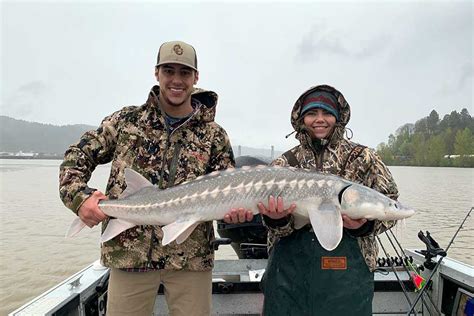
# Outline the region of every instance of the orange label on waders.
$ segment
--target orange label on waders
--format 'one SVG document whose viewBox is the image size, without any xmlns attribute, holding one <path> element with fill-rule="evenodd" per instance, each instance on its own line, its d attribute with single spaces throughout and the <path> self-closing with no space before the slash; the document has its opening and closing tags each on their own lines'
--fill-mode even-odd
<svg viewBox="0 0 474 316">
<path fill-rule="evenodd" d="M 322 257 L 321 260 L 321 268 L 324 270 L 346 270 L 347 268 L 347 258 L 345 257 Z"/>
</svg>

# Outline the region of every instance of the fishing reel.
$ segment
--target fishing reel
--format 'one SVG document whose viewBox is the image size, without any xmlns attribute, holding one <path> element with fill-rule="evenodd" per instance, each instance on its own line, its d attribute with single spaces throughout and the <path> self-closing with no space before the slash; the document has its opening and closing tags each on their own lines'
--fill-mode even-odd
<svg viewBox="0 0 474 316">
<path fill-rule="evenodd" d="M 400 256 L 396 257 L 393 256 L 389 257 L 380 257 L 377 259 L 377 263 L 379 267 L 385 267 L 406 266 L 410 263 L 413 263 L 413 257 L 411 256 L 405 257 L 407 256 L 402 257 Z"/>
<path fill-rule="evenodd" d="M 417 252 L 423 255 L 426 259 L 423 264 L 428 270 L 433 270 L 437 263 L 433 261 L 432 258 L 436 258 L 438 256 L 445 257 L 447 254 L 445 250 L 441 248 L 437 242 L 433 239 L 428 231 L 426 231 L 426 235 L 420 230 L 417 237 L 426 245 L 426 250 L 421 250 Z"/>
</svg>

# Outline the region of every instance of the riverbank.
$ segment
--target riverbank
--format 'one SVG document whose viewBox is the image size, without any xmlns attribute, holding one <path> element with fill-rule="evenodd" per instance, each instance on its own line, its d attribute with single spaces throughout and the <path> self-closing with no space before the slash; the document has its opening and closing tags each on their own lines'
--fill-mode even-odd
<svg viewBox="0 0 474 316">
<path fill-rule="evenodd" d="M 45 155 L 37 154 L 39 155 L 31 156 L 0 156 L 0 159 L 6 159 L 13 160 L 17 159 L 22 160 L 61 160 L 65 157 L 62 155 Z"/>
<path fill-rule="evenodd" d="M 0 159 L 4 159 L 13 160 L 17 159 L 20 160 L 61 160 L 65 157 L 61 154 L 61 155 L 57 154 L 49 155 L 38 154 L 34 156 L 1 156 L 0 154 Z M 393 167 L 418 167 L 441 168 L 474 168 L 474 164 L 471 166 L 460 166 L 452 165 L 436 166 L 424 165 L 404 164 L 389 164 L 386 166 Z M 266 157 L 270 160 L 271 160 L 270 157 Z"/>
</svg>

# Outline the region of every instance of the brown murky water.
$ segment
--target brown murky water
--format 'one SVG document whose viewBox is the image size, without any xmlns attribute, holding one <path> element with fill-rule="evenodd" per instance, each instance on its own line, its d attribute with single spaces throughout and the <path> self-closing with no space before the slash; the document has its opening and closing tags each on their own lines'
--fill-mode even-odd
<svg viewBox="0 0 474 316">
<path fill-rule="evenodd" d="M 7 160 L 0 160 L 0 315 L 6 314 L 99 258 L 99 228 L 81 232 L 77 238 L 65 239 L 64 235 L 74 217 L 71 211 L 64 207 L 58 196 L 58 171 L 59 161 Z M 418 230 L 429 230 L 442 247 L 446 247 L 461 221 L 467 212 L 474 204 L 474 169 L 396 167 L 390 167 L 401 192 L 400 200 L 417 209 L 417 214 L 395 230 L 401 245 L 407 248 L 420 248 L 424 245 L 417 238 Z M 449 252 L 449 256 L 461 261 L 474 265 L 474 222 L 471 215 Z M 90 186 L 104 189 L 109 170 L 109 166 L 101 166 L 95 172 Z M 217 254 L 217 258 L 237 258 L 230 247 L 222 247 Z"/>
</svg>

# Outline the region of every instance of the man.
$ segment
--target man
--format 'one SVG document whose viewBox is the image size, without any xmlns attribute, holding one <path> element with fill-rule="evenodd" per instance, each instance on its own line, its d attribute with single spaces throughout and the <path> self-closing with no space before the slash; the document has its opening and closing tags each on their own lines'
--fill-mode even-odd
<svg viewBox="0 0 474 316">
<path fill-rule="evenodd" d="M 162 43 L 158 54 L 155 75 L 159 85 L 152 88 L 144 105 L 126 107 L 105 118 L 97 130 L 85 133 L 77 143 L 69 147 L 60 168 L 60 196 L 66 206 L 75 212 L 87 226 L 92 227 L 102 222 L 102 230 L 107 226 L 108 219 L 98 206 L 99 201 L 107 198 L 116 199 L 126 187 L 124 176 L 124 168 L 132 168 L 163 189 L 176 185 L 213 171 L 225 169 L 234 165 L 232 148 L 225 130 L 214 122 L 217 99 L 217 93 L 194 88 L 199 78 L 196 53 L 191 45 L 178 41 Z M 159 226 L 138 226 L 127 230 L 101 246 L 101 262 L 111 269 L 108 291 L 107 315 L 151 315 L 156 293 L 161 281 L 164 286 L 170 315 L 209 315 L 211 306 L 212 271 L 214 254 L 208 243 L 214 238 L 212 223 L 208 222 L 199 225 L 185 242 L 179 245 L 175 243 L 161 247 L 162 231 Z M 111 171 L 105 195 L 86 185 L 97 165 L 111 162 Z M 227 221 L 236 222 L 250 220 L 252 216 L 248 211 L 232 209 L 226 217 Z"/>
</svg>

